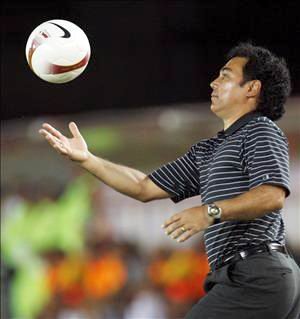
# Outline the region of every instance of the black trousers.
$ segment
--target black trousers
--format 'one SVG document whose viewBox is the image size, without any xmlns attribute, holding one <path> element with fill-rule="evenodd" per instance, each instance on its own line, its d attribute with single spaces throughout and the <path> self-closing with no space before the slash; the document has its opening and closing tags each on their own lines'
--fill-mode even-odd
<svg viewBox="0 0 300 319">
<path fill-rule="evenodd" d="M 261 319 L 300 319 L 300 269 L 291 257 L 276 251 L 271 251 L 250 256 L 246 259 L 225 266 L 212 273 L 208 274 L 205 284 L 206 295 L 195 304 L 184 319 L 230 319 Z"/>
</svg>

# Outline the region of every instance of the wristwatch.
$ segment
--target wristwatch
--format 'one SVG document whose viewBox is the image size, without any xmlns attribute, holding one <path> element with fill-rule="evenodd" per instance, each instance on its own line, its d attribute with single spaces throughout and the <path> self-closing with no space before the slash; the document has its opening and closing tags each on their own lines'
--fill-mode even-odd
<svg viewBox="0 0 300 319">
<path fill-rule="evenodd" d="M 215 204 L 213 202 L 212 204 L 208 204 L 207 212 L 208 216 L 213 217 L 214 219 L 214 224 L 219 223 L 221 221 L 222 209 Z"/>
</svg>

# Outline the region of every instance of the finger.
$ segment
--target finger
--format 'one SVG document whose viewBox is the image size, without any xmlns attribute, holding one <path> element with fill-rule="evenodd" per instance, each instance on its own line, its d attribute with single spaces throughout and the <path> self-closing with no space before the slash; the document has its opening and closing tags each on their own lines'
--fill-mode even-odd
<svg viewBox="0 0 300 319">
<path fill-rule="evenodd" d="M 197 231 L 196 229 L 191 229 L 187 231 L 182 234 L 177 240 L 177 242 L 183 242 L 185 241 L 191 237 L 198 232 Z"/>
<path fill-rule="evenodd" d="M 52 134 L 47 131 L 43 129 L 39 130 L 39 133 L 43 136 L 44 136 L 46 140 L 49 140 L 47 141 L 52 143 L 57 142 L 63 143 L 62 142 L 62 141 L 56 137 L 52 135 Z"/>
<path fill-rule="evenodd" d="M 72 122 L 70 123 L 69 124 L 69 128 L 74 138 L 75 137 L 80 137 L 81 135 L 79 130 L 76 124 L 74 123 L 76 122 Z"/>
<path fill-rule="evenodd" d="M 63 134 L 62 134 L 56 129 L 54 127 L 47 123 L 44 123 L 42 126 L 45 130 L 58 138 L 62 138 L 63 136 Z"/>
<path fill-rule="evenodd" d="M 65 145 L 63 141 L 57 138 L 46 131 L 40 130 L 42 132 L 40 132 L 45 138 L 52 147 L 58 152 L 64 155 L 69 155 L 70 151 L 68 147 Z"/>
<path fill-rule="evenodd" d="M 49 134 L 51 133 L 49 133 L 44 129 L 40 129 L 39 131 L 39 135 L 40 134 L 45 137 Z"/>
<path fill-rule="evenodd" d="M 49 133 L 46 133 L 45 138 L 52 147 L 56 148 L 56 146 L 63 146 L 62 142 L 58 139 Z"/>
<path fill-rule="evenodd" d="M 171 224 L 166 228 L 165 232 L 168 236 L 173 235 L 171 236 L 175 235 L 173 233 L 178 229 L 183 226 L 183 223 L 179 221 L 177 222 L 175 222 Z"/>
<path fill-rule="evenodd" d="M 179 227 L 175 230 L 172 233 L 170 237 L 173 239 L 176 239 L 183 235 L 184 233 L 189 232 L 189 228 L 190 229 L 188 226 L 184 225 L 184 226 Z"/>
<path fill-rule="evenodd" d="M 53 145 L 53 148 L 60 154 L 67 155 L 68 153 L 65 147 L 60 144 L 56 143 Z"/>
<path fill-rule="evenodd" d="M 51 146 L 54 146 L 55 142 L 55 140 L 54 136 L 49 133 L 46 133 L 45 136 L 45 138 Z"/>
<path fill-rule="evenodd" d="M 40 129 L 39 132 L 39 133 L 47 139 L 49 138 L 54 139 L 54 138 L 58 140 L 58 138 L 53 135 L 51 135 L 53 134 L 44 129 Z"/>
<path fill-rule="evenodd" d="M 171 219 L 166 220 L 162 226 L 160 227 L 165 228 L 166 228 L 173 223 L 178 221 L 179 219 L 180 221 L 180 215 L 176 214 L 174 215 L 170 218 Z"/>
<path fill-rule="evenodd" d="M 57 138 L 50 133 L 44 129 L 40 129 L 39 132 L 41 135 L 45 137 L 45 138 L 52 147 L 59 153 L 64 155 L 68 155 L 69 153 L 69 152 L 66 146 L 63 142 L 63 141 Z"/>
</svg>

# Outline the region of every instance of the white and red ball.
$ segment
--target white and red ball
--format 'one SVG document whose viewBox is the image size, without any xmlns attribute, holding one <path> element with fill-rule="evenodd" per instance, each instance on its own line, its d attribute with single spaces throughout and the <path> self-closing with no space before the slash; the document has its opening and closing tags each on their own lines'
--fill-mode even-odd
<svg viewBox="0 0 300 319">
<path fill-rule="evenodd" d="M 73 23 L 65 20 L 60 20 L 56 19 L 45 22 L 41 24 L 33 30 L 28 39 L 26 46 L 26 58 L 29 65 L 32 70 L 37 76 L 46 81 L 53 83 L 65 83 L 71 81 L 80 75 L 86 67 L 89 61 L 91 49 L 88 39 L 83 30 Z"/>
</svg>

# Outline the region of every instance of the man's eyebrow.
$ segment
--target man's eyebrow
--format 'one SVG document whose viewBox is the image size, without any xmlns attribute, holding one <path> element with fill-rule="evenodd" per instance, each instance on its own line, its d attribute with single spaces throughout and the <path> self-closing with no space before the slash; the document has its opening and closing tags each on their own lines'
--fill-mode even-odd
<svg viewBox="0 0 300 319">
<path fill-rule="evenodd" d="M 224 71 L 227 71 L 232 72 L 232 69 L 228 67 L 222 67 L 220 71 L 220 73 Z"/>
</svg>

